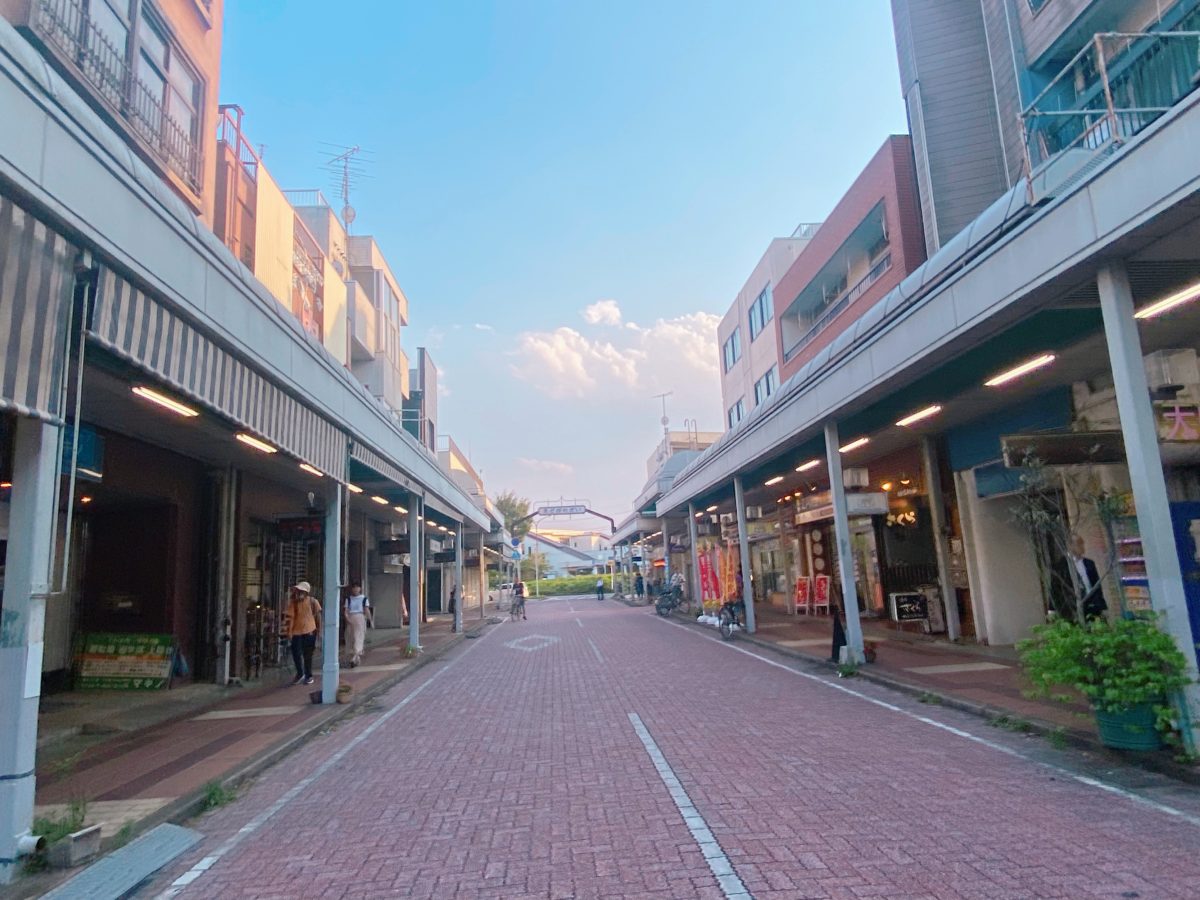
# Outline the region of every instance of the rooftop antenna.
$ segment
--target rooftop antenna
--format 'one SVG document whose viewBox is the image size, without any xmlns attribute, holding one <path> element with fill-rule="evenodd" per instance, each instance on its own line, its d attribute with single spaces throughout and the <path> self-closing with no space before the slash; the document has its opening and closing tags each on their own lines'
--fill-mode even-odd
<svg viewBox="0 0 1200 900">
<path fill-rule="evenodd" d="M 671 396 L 673 392 L 670 391 L 653 396 L 662 401 L 663 414 L 660 421 L 663 427 L 664 435 L 669 434 L 669 419 L 666 408 L 666 399 Z"/>
<path fill-rule="evenodd" d="M 371 177 L 366 172 L 366 157 L 371 156 L 370 152 L 357 145 L 347 147 L 339 145 L 324 144 L 328 148 L 325 152 L 332 154 L 325 161 L 324 168 L 333 176 L 338 193 L 342 201 L 341 217 L 348 232 L 356 218 L 356 211 L 350 201 L 352 189 L 360 179 Z"/>
</svg>

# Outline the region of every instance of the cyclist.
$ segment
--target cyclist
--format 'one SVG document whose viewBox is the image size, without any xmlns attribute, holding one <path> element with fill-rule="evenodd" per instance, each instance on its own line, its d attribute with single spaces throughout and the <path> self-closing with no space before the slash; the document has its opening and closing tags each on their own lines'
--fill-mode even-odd
<svg viewBox="0 0 1200 900">
<path fill-rule="evenodd" d="M 525 586 L 523 582 L 517 581 L 513 586 L 512 593 L 511 618 L 516 619 L 519 613 L 523 620 L 527 619 L 525 608 Z"/>
</svg>

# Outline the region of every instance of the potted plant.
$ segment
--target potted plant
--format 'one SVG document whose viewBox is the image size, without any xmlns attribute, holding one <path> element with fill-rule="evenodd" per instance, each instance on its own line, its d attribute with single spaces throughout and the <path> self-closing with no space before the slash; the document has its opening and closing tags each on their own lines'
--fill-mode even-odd
<svg viewBox="0 0 1200 900">
<path fill-rule="evenodd" d="M 1078 700 L 1074 695 L 1054 692 L 1054 688 L 1073 688 L 1090 702 L 1096 717 L 1101 742 L 1109 747 L 1134 750 L 1158 749 L 1162 744 L 1160 736 L 1172 731 L 1172 711 L 1168 700 L 1187 683 L 1185 659 L 1170 636 L 1159 628 L 1154 617 L 1126 617 L 1110 622 L 1101 618 L 1079 624 L 1060 617 L 1034 629 L 1034 636 L 1017 644 L 1025 674 L 1033 685 L 1032 695 L 1070 702 Z"/>
<path fill-rule="evenodd" d="M 336 701 L 341 704 L 345 704 L 349 702 L 352 691 L 352 686 L 347 683 L 340 683 L 336 693 Z"/>
</svg>

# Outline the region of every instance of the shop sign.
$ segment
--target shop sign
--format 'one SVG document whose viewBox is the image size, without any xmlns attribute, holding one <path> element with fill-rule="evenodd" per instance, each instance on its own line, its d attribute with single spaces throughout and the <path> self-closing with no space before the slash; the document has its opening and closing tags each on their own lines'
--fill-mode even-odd
<svg viewBox="0 0 1200 900">
<path fill-rule="evenodd" d="M 84 636 L 77 687 L 87 689 L 120 689 L 151 690 L 165 688 L 169 681 L 174 660 L 174 636 L 165 634 L 134 634 L 92 633 Z"/>
<path fill-rule="evenodd" d="M 323 521 L 321 517 L 299 517 L 279 520 L 277 524 L 279 538 L 283 541 L 300 541 L 321 539 L 323 532 Z"/>
<path fill-rule="evenodd" d="M 1165 442 L 1200 442 L 1200 405 L 1193 403 L 1181 403 L 1173 401 L 1155 404 L 1156 421 L 1159 439 Z"/>
<path fill-rule="evenodd" d="M 583 505 L 570 505 L 568 506 L 545 506 L 538 509 L 537 514 L 543 516 L 573 516 L 577 515 L 581 516 L 587 514 L 587 507 Z"/>
<path fill-rule="evenodd" d="M 850 493 L 846 495 L 848 517 L 857 517 L 877 515 L 885 515 L 889 512 L 887 494 L 882 492 L 871 492 L 869 493 Z M 833 506 L 830 502 L 826 505 L 800 511 L 795 515 L 794 524 L 799 525 L 833 518 Z"/>
<path fill-rule="evenodd" d="M 829 575 L 817 575 L 815 578 L 814 601 L 816 606 L 829 606 L 830 602 L 830 594 L 831 580 Z"/>
<path fill-rule="evenodd" d="M 889 594 L 892 618 L 896 622 L 911 621 L 922 621 L 928 618 L 928 599 L 923 593 L 917 592 L 904 592 Z"/>
<path fill-rule="evenodd" d="M 813 586 L 811 577 L 807 576 L 800 576 L 797 580 L 794 599 L 796 608 L 807 608 L 813 596 Z"/>
</svg>

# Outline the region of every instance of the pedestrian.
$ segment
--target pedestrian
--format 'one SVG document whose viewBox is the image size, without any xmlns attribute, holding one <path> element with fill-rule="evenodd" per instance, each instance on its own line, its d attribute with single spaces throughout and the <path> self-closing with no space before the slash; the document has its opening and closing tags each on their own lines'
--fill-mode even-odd
<svg viewBox="0 0 1200 900">
<path fill-rule="evenodd" d="M 635 579 L 635 593 L 638 601 L 640 602 L 644 599 L 645 591 L 645 580 L 642 573 L 638 572 Z"/>
<path fill-rule="evenodd" d="M 603 601 L 605 590 L 603 577 L 597 579 L 596 588 L 596 593 L 598 601 Z"/>
<path fill-rule="evenodd" d="M 321 604 L 311 593 L 311 585 L 306 581 L 299 581 L 290 591 L 289 603 L 286 613 L 285 632 L 290 639 L 291 652 L 297 675 L 291 684 L 312 684 L 314 680 L 312 674 L 312 661 L 321 622 Z"/>
<path fill-rule="evenodd" d="M 1084 619 L 1094 619 L 1103 618 L 1107 605 L 1098 568 L 1093 559 L 1087 557 L 1084 539 L 1080 534 L 1073 534 L 1070 540 L 1069 555 L 1076 572 L 1076 579 L 1081 597 L 1081 606 Z"/>
<path fill-rule="evenodd" d="M 449 612 L 452 618 L 452 631 L 455 631 L 455 625 L 457 609 L 457 585 L 452 585 L 449 596 Z"/>
<path fill-rule="evenodd" d="M 517 581 L 512 586 L 511 618 L 515 619 L 519 611 L 523 620 L 527 620 L 525 601 L 525 586 L 523 582 Z"/>
<path fill-rule="evenodd" d="M 353 582 L 350 593 L 343 602 L 343 608 L 347 624 L 347 640 L 351 644 L 352 654 L 349 665 L 352 669 L 360 663 L 364 650 L 365 632 L 369 622 L 373 627 L 373 612 L 369 599 L 363 594 L 361 583 Z"/>
</svg>

